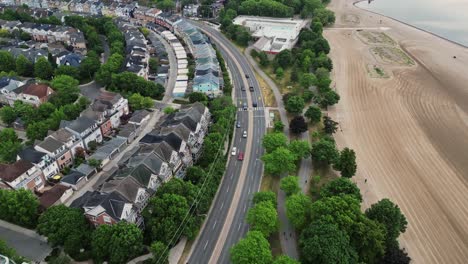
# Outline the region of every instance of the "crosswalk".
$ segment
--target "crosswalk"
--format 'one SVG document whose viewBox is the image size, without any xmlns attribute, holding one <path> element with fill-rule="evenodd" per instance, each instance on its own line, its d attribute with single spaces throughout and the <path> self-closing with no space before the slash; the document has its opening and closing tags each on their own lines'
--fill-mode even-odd
<svg viewBox="0 0 468 264">
<path fill-rule="evenodd" d="M 247 110 L 246 110 L 242 107 L 238 107 L 238 111 L 265 111 L 263 110 L 266 108 L 262 107 L 248 107 Z"/>
</svg>

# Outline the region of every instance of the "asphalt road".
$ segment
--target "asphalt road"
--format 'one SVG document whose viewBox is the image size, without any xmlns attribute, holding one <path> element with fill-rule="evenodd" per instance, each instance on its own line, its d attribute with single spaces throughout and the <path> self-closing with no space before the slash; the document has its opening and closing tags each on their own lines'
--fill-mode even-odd
<svg viewBox="0 0 468 264">
<path fill-rule="evenodd" d="M 196 25 L 208 32 L 213 43 L 223 45 L 217 45 L 227 63 L 232 75 L 238 109 L 237 120 L 241 122 L 241 128 L 237 128 L 234 138 L 234 144 L 240 152 L 246 149 L 246 139 L 241 137 L 244 130 L 253 132 L 248 133 L 248 137 L 252 137 L 249 160 L 238 161 L 236 157 L 231 156 L 217 196 L 214 202 L 210 213 L 189 258 L 188 263 L 229 263 L 229 249 L 243 237 L 248 230 L 248 226 L 245 219 L 247 211 L 250 206 L 253 195 L 259 189 L 263 172 L 263 165 L 259 158 L 264 154 L 261 145 L 261 140 L 266 131 L 266 125 L 263 102 L 259 86 L 254 73 L 244 56 L 219 32 L 207 26 L 197 23 Z M 239 180 L 242 167 L 242 163 L 248 162 L 245 178 L 240 190 L 240 197 L 233 202 L 235 195 L 235 188 Z M 230 209 L 234 211 L 232 223 L 223 230 Z M 245 85 L 247 80 L 254 87 L 254 91 L 241 91 L 240 87 Z M 247 127 L 249 123 L 248 116 L 252 112 L 252 127 Z M 245 102 L 250 103 L 246 112 L 242 107 Z M 252 100 L 247 100 L 247 93 L 251 95 Z M 253 107 L 251 102 L 257 102 L 257 107 Z M 246 80 L 244 73 L 251 77 Z M 227 231 L 227 236 L 221 235 Z"/>
</svg>

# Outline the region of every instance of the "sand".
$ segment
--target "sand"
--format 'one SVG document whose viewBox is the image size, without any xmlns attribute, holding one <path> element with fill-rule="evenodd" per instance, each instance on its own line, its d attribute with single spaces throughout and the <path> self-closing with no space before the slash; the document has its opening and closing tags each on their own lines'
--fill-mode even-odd
<svg viewBox="0 0 468 264">
<path fill-rule="evenodd" d="M 391 19 L 353 7 L 352 0 L 333 0 L 329 6 L 336 14 L 337 20 L 333 28 L 326 30 L 324 34 L 333 49 L 330 54 L 334 63 L 333 78 L 341 98 L 340 103 L 329 109 L 329 114 L 340 123 L 341 129 L 336 135 L 337 144 L 341 148 L 348 146 L 357 152 L 358 173 L 355 179 L 365 198 L 363 209 L 386 196 L 399 205 L 409 222 L 407 230 L 400 238 L 400 244 L 406 248 L 414 263 L 467 263 L 468 257 L 468 49 Z M 379 54 L 371 53 L 377 47 L 385 52 L 391 49 L 390 56 L 408 55 L 410 62 L 398 57 L 394 60 L 382 59 Z M 382 35 L 365 39 L 356 28 L 372 32 L 382 32 L 395 42 Z M 372 71 L 375 66 L 383 71 L 382 77 Z"/>
</svg>

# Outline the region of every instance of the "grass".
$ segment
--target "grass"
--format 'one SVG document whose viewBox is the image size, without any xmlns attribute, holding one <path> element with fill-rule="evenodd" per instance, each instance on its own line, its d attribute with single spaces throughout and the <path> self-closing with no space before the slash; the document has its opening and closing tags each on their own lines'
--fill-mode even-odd
<svg viewBox="0 0 468 264">
<path fill-rule="evenodd" d="M 256 77 L 257 80 L 261 88 L 261 92 L 264 99 L 265 106 L 270 107 L 277 107 L 277 103 L 276 102 L 275 97 L 271 88 L 261 76 L 257 73 L 255 73 Z"/>
<path fill-rule="evenodd" d="M 184 248 L 183 252 L 178 262 L 178 264 L 183 264 L 187 263 L 187 261 L 188 255 L 193 245 L 194 241 L 195 240 L 187 240 L 187 241 Z"/>
<path fill-rule="evenodd" d="M 307 195 L 311 197 L 312 201 L 316 201 L 319 197 L 320 188 L 326 184 L 327 183 L 337 178 L 338 178 L 338 176 L 334 170 L 329 166 L 324 166 L 326 167 L 314 167 L 314 169 L 311 176 L 310 187 L 310 191 Z M 320 176 L 320 179 L 317 181 L 316 175 Z"/>
<path fill-rule="evenodd" d="M 264 174 L 262 178 L 261 187 L 260 186 L 260 191 L 271 191 L 278 194 L 280 178 L 278 177 L 273 176 Z M 281 247 L 280 239 L 279 235 L 280 236 L 279 232 L 275 232 L 268 238 L 272 252 L 273 256 L 278 256 L 282 254 L 283 253 Z"/>
</svg>

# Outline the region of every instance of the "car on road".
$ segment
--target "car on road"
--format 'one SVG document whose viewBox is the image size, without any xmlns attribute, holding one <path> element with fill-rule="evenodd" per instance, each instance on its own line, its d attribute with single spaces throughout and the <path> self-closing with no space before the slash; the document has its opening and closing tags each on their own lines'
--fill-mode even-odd
<svg viewBox="0 0 468 264">
<path fill-rule="evenodd" d="M 243 152 L 239 152 L 238 156 L 238 160 L 242 161 L 244 158 L 244 153 Z"/>
<path fill-rule="evenodd" d="M 239 121 L 236 122 L 236 127 L 239 128 L 241 127 L 241 125 Z"/>
<path fill-rule="evenodd" d="M 253 107 L 257 107 L 257 103 L 255 102 L 253 102 L 252 105 Z"/>
<path fill-rule="evenodd" d="M 246 90 L 244 86 L 241 86 L 241 90 L 243 91 L 247 91 Z"/>
<path fill-rule="evenodd" d="M 253 86 L 250 86 L 249 89 L 252 93 L 254 90 Z"/>
<path fill-rule="evenodd" d="M 237 154 L 237 149 L 238 148 L 234 147 L 233 146 L 231 154 L 233 155 L 233 156 Z"/>
<path fill-rule="evenodd" d="M 248 73 L 247 75 L 246 73 L 245 76 L 248 80 L 249 76 Z"/>
<path fill-rule="evenodd" d="M 247 110 L 247 103 L 244 103 L 243 106 L 243 110 Z"/>
<path fill-rule="evenodd" d="M 248 131 L 244 130 L 243 135 L 244 138 L 248 137 L 247 136 L 247 132 Z"/>
</svg>

